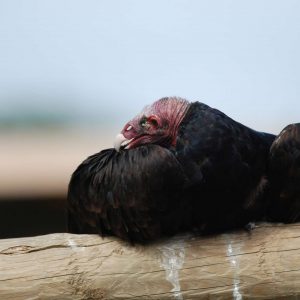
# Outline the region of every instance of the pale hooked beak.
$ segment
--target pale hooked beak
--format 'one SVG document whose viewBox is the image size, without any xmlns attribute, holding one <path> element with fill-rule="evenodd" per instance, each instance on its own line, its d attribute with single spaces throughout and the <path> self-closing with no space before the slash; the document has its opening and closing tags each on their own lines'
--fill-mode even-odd
<svg viewBox="0 0 300 300">
<path fill-rule="evenodd" d="M 115 138 L 114 144 L 114 148 L 119 152 L 119 151 L 121 147 L 121 146 L 125 146 L 126 149 L 126 145 L 128 145 L 130 141 L 134 140 L 132 139 L 127 139 L 123 134 L 119 133 Z"/>
</svg>

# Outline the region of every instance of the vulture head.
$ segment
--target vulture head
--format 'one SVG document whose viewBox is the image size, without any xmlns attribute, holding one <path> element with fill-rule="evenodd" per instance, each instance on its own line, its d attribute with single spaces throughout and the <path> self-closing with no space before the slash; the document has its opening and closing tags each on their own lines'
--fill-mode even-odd
<svg viewBox="0 0 300 300">
<path fill-rule="evenodd" d="M 155 144 L 166 147 L 175 146 L 176 142 L 177 131 L 180 124 L 185 115 L 190 104 L 187 100 L 177 97 L 167 97 L 156 101 L 151 105 L 146 107 L 136 116 L 125 125 L 120 133 L 116 137 L 114 145 L 115 149 L 118 151 L 122 148 L 130 149 L 145 144 Z"/>
</svg>

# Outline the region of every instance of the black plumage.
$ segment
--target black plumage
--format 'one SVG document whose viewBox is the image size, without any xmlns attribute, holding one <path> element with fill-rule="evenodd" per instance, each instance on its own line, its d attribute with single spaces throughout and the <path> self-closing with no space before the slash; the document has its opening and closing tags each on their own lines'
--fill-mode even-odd
<svg viewBox="0 0 300 300">
<path fill-rule="evenodd" d="M 270 221 L 293 222 L 300 221 L 300 123 L 292 124 L 284 128 L 276 138 L 270 150 L 268 176 L 270 184 L 269 205 L 268 217 Z"/>
<path fill-rule="evenodd" d="M 102 235 L 115 235 L 127 240 L 142 242 L 173 234 L 183 230 L 195 230 L 201 233 L 212 232 L 243 226 L 250 222 L 267 217 L 275 221 L 282 219 L 276 214 L 281 206 L 288 217 L 282 220 L 291 219 L 291 205 L 282 205 L 278 195 L 290 182 L 297 196 L 289 196 L 289 202 L 296 211 L 291 220 L 299 220 L 299 190 L 294 187 L 299 181 L 299 127 L 288 132 L 283 139 L 283 133 L 274 141 L 275 135 L 255 131 L 233 120 L 223 113 L 200 102 L 191 103 L 179 98 L 165 98 L 156 102 L 124 126 L 121 136 L 121 141 L 126 141 L 120 152 L 110 149 L 102 151 L 90 157 L 79 166 L 72 176 L 69 186 L 68 200 L 69 208 L 69 231 L 77 233 L 98 233 Z M 277 192 L 274 188 L 285 172 L 290 173 L 296 163 L 296 170 Z M 288 165 L 287 170 L 280 161 L 280 157 Z M 279 199 L 274 207 L 272 200 L 275 196 Z M 288 151 L 282 153 L 281 147 L 288 147 Z M 291 155 L 289 151 L 296 151 L 296 155 Z"/>
<path fill-rule="evenodd" d="M 155 239 L 165 235 L 171 235 L 183 229 L 187 216 L 183 194 L 183 188 L 185 184 L 186 178 L 179 163 L 170 151 L 157 145 L 146 145 L 127 151 L 117 152 L 113 149 L 105 150 L 91 156 L 82 163 L 73 174 L 70 182 L 68 195 L 69 231 L 75 233 L 98 233 L 102 235 L 115 235 L 126 240 L 142 242 Z"/>
<path fill-rule="evenodd" d="M 191 105 L 179 128 L 176 147 L 174 151 L 177 158 L 189 179 L 190 185 L 189 192 L 193 201 L 194 210 L 193 219 L 195 224 L 203 231 L 213 231 L 242 226 L 253 220 L 260 219 L 264 213 L 266 204 L 262 196 L 268 187 L 266 178 L 267 172 L 267 163 L 269 150 L 275 136 L 270 134 L 255 131 L 233 120 L 223 113 L 204 104 L 197 102 Z"/>
</svg>

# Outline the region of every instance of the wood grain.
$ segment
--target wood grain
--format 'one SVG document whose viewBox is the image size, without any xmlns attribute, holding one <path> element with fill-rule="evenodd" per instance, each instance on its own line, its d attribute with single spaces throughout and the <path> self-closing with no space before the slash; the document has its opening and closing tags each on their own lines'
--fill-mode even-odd
<svg viewBox="0 0 300 300">
<path fill-rule="evenodd" d="M 239 231 L 204 237 L 195 237 L 191 235 L 181 235 L 146 246 L 132 246 L 114 238 L 103 238 L 93 235 L 55 234 L 26 238 L 0 240 L 0 299 L 197 299 L 300 299 L 300 223 L 288 225 L 275 224 L 261 224 L 251 232 Z"/>
</svg>

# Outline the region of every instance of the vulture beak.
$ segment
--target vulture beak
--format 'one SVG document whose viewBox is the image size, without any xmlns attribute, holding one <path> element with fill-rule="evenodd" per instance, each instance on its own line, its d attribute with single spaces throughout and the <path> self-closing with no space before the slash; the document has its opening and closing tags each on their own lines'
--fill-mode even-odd
<svg viewBox="0 0 300 300">
<path fill-rule="evenodd" d="M 119 151 L 121 147 L 121 146 L 125 146 L 133 139 L 128 139 L 122 134 L 120 133 L 115 137 L 114 146 L 115 149 L 118 153 Z M 127 143 L 124 143 L 125 142 Z"/>
</svg>

